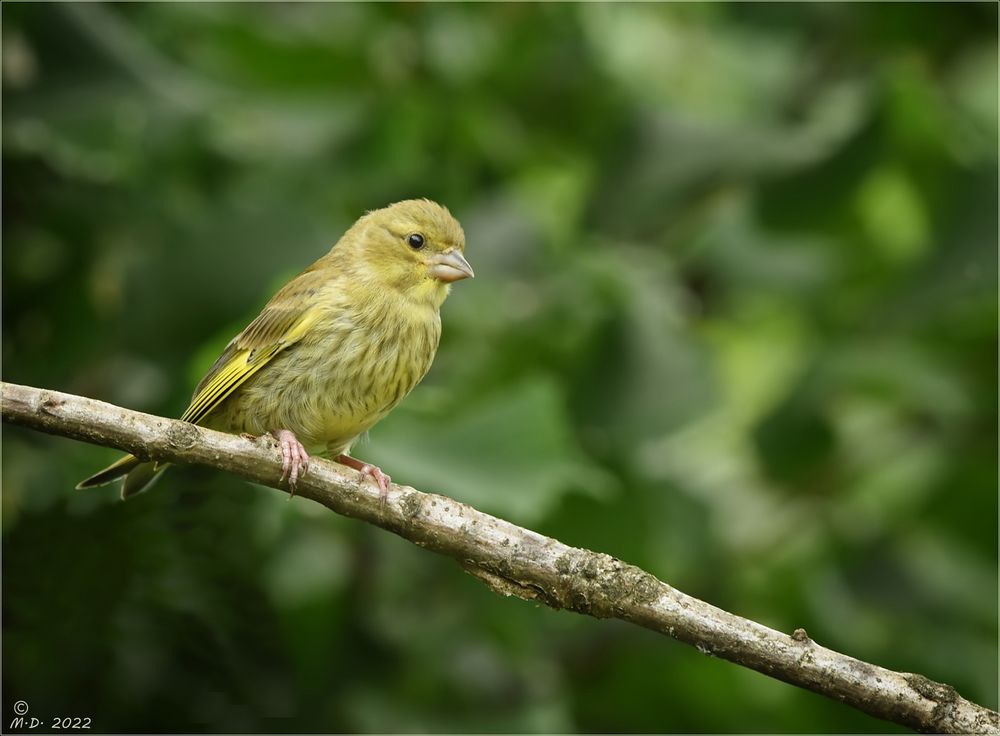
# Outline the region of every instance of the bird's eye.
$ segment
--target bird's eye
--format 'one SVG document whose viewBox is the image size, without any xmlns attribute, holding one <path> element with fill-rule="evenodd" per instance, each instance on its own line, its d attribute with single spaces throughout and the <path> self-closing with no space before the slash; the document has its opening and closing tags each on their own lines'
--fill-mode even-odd
<svg viewBox="0 0 1000 736">
<path fill-rule="evenodd" d="M 425 243 L 425 239 L 421 234 L 417 233 L 412 233 L 407 238 L 407 243 L 413 250 L 418 250 L 424 247 Z"/>
</svg>

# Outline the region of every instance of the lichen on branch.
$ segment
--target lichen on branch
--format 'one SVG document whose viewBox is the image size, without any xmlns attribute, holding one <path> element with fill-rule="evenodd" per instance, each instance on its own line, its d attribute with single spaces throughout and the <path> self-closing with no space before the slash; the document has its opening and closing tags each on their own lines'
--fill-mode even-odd
<svg viewBox="0 0 1000 736">
<path fill-rule="evenodd" d="M 892 671 L 822 647 L 799 628 L 791 636 L 725 611 L 675 589 L 648 572 L 603 553 L 577 548 L 481 512 L 447 497 L 393 484 L 385 504 L 380 503 L 378 489 L 342 466 L 316 458 L 295 493 L 346 516 L 358 518 L 392 532 L 424 548 L 451 557 L 493 591 L 598 618 L 618 618 L 685 642 L 698 650 L 845 703 L 878 718 L 926 732 L 1000 734 L 1000 714 L 962 698 L 953 688 L 919 675 Z M 282 490 L 280 451 L 265 438 L 252 440 L 130 410 L 79 396 L 1 382 L 3 421 L 129 452 L 142 458 L 210 466 Z"/>
</svg>

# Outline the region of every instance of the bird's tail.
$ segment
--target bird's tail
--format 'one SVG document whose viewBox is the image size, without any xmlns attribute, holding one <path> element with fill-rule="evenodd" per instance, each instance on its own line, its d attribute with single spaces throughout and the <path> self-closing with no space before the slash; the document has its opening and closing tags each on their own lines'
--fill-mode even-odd
<svg viewBox="0 0 1000 736">
<path fill-rule="evenodd" d="M 121 492 L 121 496 L 123 500 L 149 488 L 169 465 L 168 463 L 144 462 L 133 455 L 126 455 L 111 465 L 77 484 L 76 489 L 92 488 L 104 485 L 124 476 Z"/>
</svg>

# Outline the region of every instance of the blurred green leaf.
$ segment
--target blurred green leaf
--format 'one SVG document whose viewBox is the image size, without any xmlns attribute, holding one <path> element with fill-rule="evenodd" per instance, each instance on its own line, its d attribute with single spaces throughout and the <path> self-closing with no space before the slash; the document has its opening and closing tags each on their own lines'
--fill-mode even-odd
<svg viewBox="0 0 1000 736">
<path fill-rule="evenodd" d="M 372 431 L 371 447 L 355 448 L 355 453 L 379 463 L 386 469 L 405 469 L 406 478 L 397 473 L 398 482 L 461 499 L 481 509 L 530 525 L 550 511 L 564 493 L 576 491 L 605 497 L 614 484 L 606 471 L 587 459 L 573 442 L 573 434 L 557 388 L 551 379 L 539 376 L 508 387 L 502 396 L 486 397 L 477 403 L 440 417 L 426 417 L 403 411 L 396 412 Z"/>
<path fill-rule="evenodd" d="M 463 221 L 476 280 L 457 284 L 442 311 L 443 340 L 430 375 L 355 451 L 404 483 L 445 494 L 576 544 L 616 554 L 707 600 L 786 631 L 803 625 L 817 641 L 869 661 L 950 683 L 969 699 L 997 708 L 997 5 L 988 3 L 474 4 L 5 3 L 3 7 L 3 379 L 78 392 L 146 411 L 179 414 L 205 369 L 278 287 L 324 252 L 362 212 L 408 196 L 439 199 Z M 885 732 L 891 725 L 627 625 L 586 619 L 492 594 L 451 562 L 316 505 L 200 468 L 173 467 L 154 492 L 120 504 L 114 487 L 78 494 L 72 485 L 114 457 L 115 452 L 3 426 L 3 690 L 38 712 L 90 715 L 101 732 L 801 732 Z"/>
</svg>

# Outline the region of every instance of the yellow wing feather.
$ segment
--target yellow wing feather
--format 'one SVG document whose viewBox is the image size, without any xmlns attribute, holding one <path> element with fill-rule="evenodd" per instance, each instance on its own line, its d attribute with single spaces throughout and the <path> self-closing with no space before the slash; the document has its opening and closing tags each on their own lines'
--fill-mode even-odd
<svg viewBox="0 0 1000 736">
<path fill-rule="evenodd" d="M 191 402 L 180 419 L 196 424 L 202 421 L 242 384 L 267 364 L 279 353 L 301 340 L 321 317 L 318 307 L 304 305 L 316 302 L 302 297 L 313 295 L 330 276 L 316 271 L 313 265 L 281 289 L 255 319 L 231 342 L 197 387 Z"/>
<path fill-rule="evenodd" d="M 239 337 L 232 342 L 199 386 L 189 406 L 180 419 L 197 424 L 206 417 L 242 384 L 272 360 L 280 352 L 301 340 L 318 318 L 318 310 L 312 309 L 302 313 L 289 325 L 287 321 L 276 320 L 284 329 L 265 344 L 255 347 L 243 346 Z M 265 310 L 258 319 L 270 314 Z M 249 326 L 241 336 L 250 330 Z"/>
<path fill-rule="evenodd" d="M 317 271 L 314 264 L 279 291 L 250 325 L 232 340 L 196 388 L 192 401 L 180 419 L 196 424 L 200 423 L 243 383 L 272 360 L 280 352 L 300 341 L 321 317 L 321 311 L 315 306 L 303 306 L 309 301 L 301 297 L 313 295 L 328 277 Z M 87 488 L 102 485 L 124 475 L 138 479 L 131 484 L 127 480 L 122 489 L 123 497 L 134 494 L 147 487 L 168 465 L 141 461 L 133 455 L 127 455 L 108 467 L 79 483 L 77 488 Z"/>
</svg>

